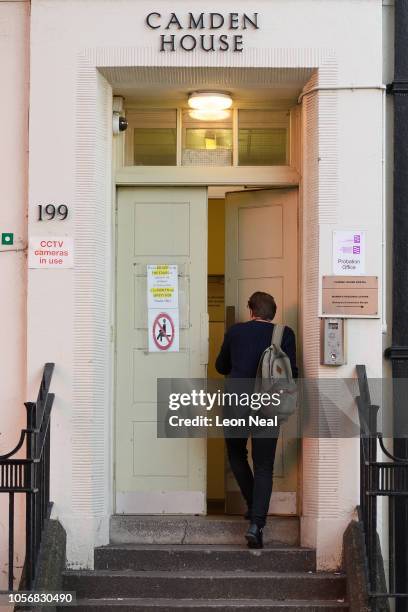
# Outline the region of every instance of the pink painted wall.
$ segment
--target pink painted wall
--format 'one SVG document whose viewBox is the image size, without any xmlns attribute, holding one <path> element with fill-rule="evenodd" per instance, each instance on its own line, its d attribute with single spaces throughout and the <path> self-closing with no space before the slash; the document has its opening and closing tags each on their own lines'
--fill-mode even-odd
<svg viewBox="0 0 408 612">
<path fill-rule="evenodd" d="M 8 1 L 0 0 L 0 223 L 0 232 L 14 232 L 14 246 L 0 246 L 0 294 L 1 298 L 0 341 L 0 455 L 11 450 L 18 440 L 21 429 L 25 424 L 26 376 L 26 263 L 27 217 L 28 138 L 29 51 L 29 26 L 30 4 L 27 0 Z M 0 589 L 4 589 L 7 583 L 8 525 L 7 519 L 8 495 L 0 495 Z M 24 537 L 22 520 L 24 509 L 24 501 L 20 495 L 16 501 L 17 514 L 15 563 L 18 577 L 24 554 Z"/>
</svg>

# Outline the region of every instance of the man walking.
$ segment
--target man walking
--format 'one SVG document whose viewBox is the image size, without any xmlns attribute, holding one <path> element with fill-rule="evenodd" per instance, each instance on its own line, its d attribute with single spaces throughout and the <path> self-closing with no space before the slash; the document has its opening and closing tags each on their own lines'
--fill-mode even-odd
<svg viewBox="0 0 408 612">
<path fill-rule="evenodd" d="M 249 433 L 244 437 L 226 437 L 227 452 L 232 471 L 236 479 L 248 507 L 245 517 L 251 521 L 246 536 L 248 547 L 263 548 L 262 531 L 265 524 L 272 492 L 274 462 L 278 437 L 278 431 L 276 436 L 264 437 L 252 436 L 252 449 L 253 473 L 248 462 L 247 444 Z M 215 364 L 218 372 L 232 379 L 255 379 L 258 364 L 263 351 L 270 346 L 274 327 L 273 321 L 277 307 L 274 299 L 269 293 L 255 292 L 248 300 L 250 320 L 244 323 L 235 324 L 226 332 L 223 343 Z M 282 338 L 281 348 L 290 359 L 293 376 L 297 376 L 295 335 L 292 329 L 285 326 Z"/>
</svg>

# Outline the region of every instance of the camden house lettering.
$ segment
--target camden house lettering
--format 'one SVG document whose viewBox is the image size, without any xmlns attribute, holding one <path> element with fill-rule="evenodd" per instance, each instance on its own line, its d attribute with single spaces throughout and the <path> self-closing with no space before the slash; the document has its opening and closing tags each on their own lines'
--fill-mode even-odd
<svg viewBox="0 0 408 612">
<path fill-rule="evenodd" d="M 164 15 L 158 12 L 151 12 L 146 17 L 146 24 L 150 29 L 155 30 L 159 33 L 160 52 L 173 52 L 180 50 L 191 52 L 195 50 L 202 50 L 208 52 L 218 51 L 223 52 L 242 52 L 244 47 L 244 36 L 239 32 L 251 29 L 255 30 L 259 29 L 258 20 L 258 13 L 244 13 L 232 12 L 224 14 L 215 12 L 205 13 L 188 13 L 184 15 L 179 15 L 175 13 Z"/>
</svg>

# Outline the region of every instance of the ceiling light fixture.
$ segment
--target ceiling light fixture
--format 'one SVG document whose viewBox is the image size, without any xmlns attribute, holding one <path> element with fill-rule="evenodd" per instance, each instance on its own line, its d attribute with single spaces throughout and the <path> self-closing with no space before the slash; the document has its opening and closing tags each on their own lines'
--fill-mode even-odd
<svg viewBox="0 0 408 612">
<path fill-rule="evenodd" d="M 188 102 L 190 109 L 191 107 L 190 115 L 192 118 L 204 121 L 214 121 L 228 118 L 230 114 L 228 109 L 232 106 L 232 99 L 229 93 L 224 92 L 204 91 L 197 91 L 189 95 Z"/>
<path fill-rule="evenodd" d="M 195 109 L 188 111 L 191 118 L 202 121 L 214 121 L 221 120 L 229 118 L 230 114 L 230 110 L 209 110 L 203 109 L 201 110 Z"/>
</svg>

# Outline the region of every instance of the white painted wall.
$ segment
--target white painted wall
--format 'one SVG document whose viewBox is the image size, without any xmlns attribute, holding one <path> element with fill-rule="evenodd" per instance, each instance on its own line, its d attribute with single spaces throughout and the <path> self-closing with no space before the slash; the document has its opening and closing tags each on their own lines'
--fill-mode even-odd
<svg viewBox="0 0 408 612">
<path fill-rule="evenodd" d="M 32 0 L 31 45 L 29 233 L 64 233 L 76 235 L 76 269 L 59 271 L 35 270 L 28 272 L 28 389 L 34 393 L 42 362 L 53 359 L 57 365 L 53 387 L 56 395 L 53 430 L 53 471 L 51 495 L 55 503 L 55 515 L 60 517 L 68 532 L 68 562 L 73 566 L 92 566 L 92 545 L 108 541 L 107 519 L 111 510 L 111 408 L 112 364 L 109 334 L 112 289 L 109 280 L 111 272 L 110 177 L 109 84 L 97 73 L 95 66 L 135 65 L 194 66 L 320 66 L 319 84 L 380 85 L 382 77 L 381 33 L 381 0 L 257 0 L 261 30 L 246 32 L 244 53 L 220 56 L 202 53 L 159 54 L 157 32 L 145 29 L 143 16 L 152 9 L 150 1 L 87 0 Z M 303 340 L 306 369 L 310 374 L 328 374 L 318 366 L 318 276 L 328 271 L 330 256 L 329 237 L 332 228 L 363 222 L 369 231 L 370 272 L 381 277 L 382 257 L 378 244 L 381 225 L 381 93 L 375 90 L 316 94 L 316 112 L 307 125 L 317 138 L 304 169 L 304 210 L 309 206 L 309 219 L 320 225 L 312 240 L 315 270 L 309 273 Z M 357 502 L 357 445 L 348 441 L 319 442 L 305 454 L 304 471 L 305 475 L 303 541 L 318 547 L 319 567 L 335 567 L 340 560 L 341 535 Z M 348 365 L 337 371 L 337 375 L 351 375 L 355 362 L 366 362 L 370 376 L 382 375 L 381 340 L 381 321 L 350 321 Z M 69 204 L 72 213 L 68 222 L 37 223 L 34 206 L 50 200 Z M 231 11 L 229 2 L 202 5 L 199 1 L 175 1 L 170 8 L 183 15 L 191 10 Z M 247 3 L 237 0 L 233 10 L 246 11 Z M 167 2 L 160 11 L 168 12 Z"/>
<path fill-rule="evenodd" d="M 382 239 L 382 138 L 383 130 L 382 101 L 383 91 L 343 91 L 336 96 L 337 132 L 337 156 L 336 171 L 333 161 L 327 154 L 327 145 L 330 135 L 319 130 L 319 163 L 327 163 L 335 173 L 330 183 L 320 185 L 321 195 L 317 214 L 320 220 L 319 229 L 319 264 L 320 276 L 332 274 L 332 233 L 334 229 L 360 229 L 366 231 L 367 241 L 366 274 L 379 276 L 381 283 L 383 258 Z M 355 439 L 306 440 L 304 444 L 305 457 L 304 471 L 307 475 L 304 481 L 304 503 L 302 540 L 305 545 L 316 547 L 318 551 L 318 563 L 321 568 L 338 566 L 341 562 L 341 537 L 353 514 L 359 498 L 358 466 L 359 462 L 359 441 Z M 308 338 L 304 337 L 303 346 L 305 361 L 312 375 L 326 378 L 337 377 L 351 378 L 355 376 L 355 364 L 366 364 L 368 377 L 381 378 L 383 374 L 382 345 L 382 318 L 376 319 L 351 319 L 346 322 L 347 364 L 339 368 L 321 367 L 308 353 Z M 334 94 L 321 93 L 322 97 Z M 380 311 L 382 316 L 380 292 Z"/>
<path fill-rule="evenodd" d="M 28 399 L 26 395 L 26 255 L 24 250 L 27 238 L 26 212 L 27 208 L 28 132 L 28 88 L 29 74 L 28 51 L 29 3 L 0 1 L 0 81 L 1 85 L 0 112 L 0 232 L 14 232 L 14 246 L 0 246 L 0 285 L 1 307 L 0 330 L 1 345 L 0 358 L 0 455 L 12 450 L 19 438 L 21 428 L 26 425 L 26 412 L 23 402 Z M 8 565 L 8 495 L 0 495 L 0 589 L 6 588 Z M 16 544 L 15 561 L 18 577 L 24 553 L 24 535 L 21 528 L 24 509 L 21 497 L 16 499 Z"/>
</svg>

